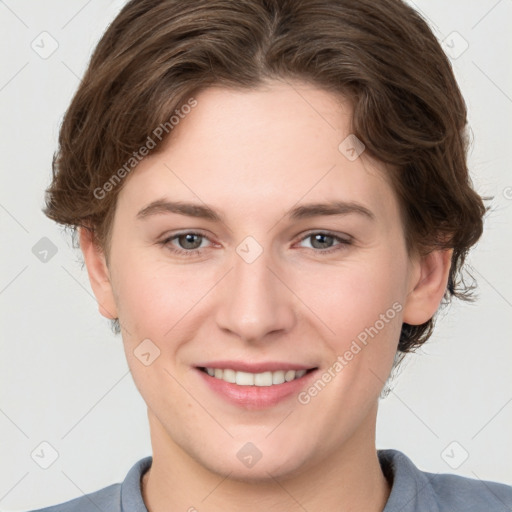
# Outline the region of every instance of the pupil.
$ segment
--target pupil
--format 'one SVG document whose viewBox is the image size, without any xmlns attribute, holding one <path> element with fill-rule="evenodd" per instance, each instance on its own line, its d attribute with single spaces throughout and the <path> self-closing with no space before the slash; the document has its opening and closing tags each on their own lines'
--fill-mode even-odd
<svg viewBox="0 0 512 512">
<path fill-rule="evenodd" d="M 314 236 L 315 243 L 316 242 L 320 241 L 320 244 L 328 244 L 329 240 L 332 240 L 332 237 L 328 235 L 321 234 L 312 235 Z M 324 247 L 319 247 L 322 248 L 326 248 Z M 323 242 L 322 240 L 323 238 Z"/>
<path fill-rule="evenodd" d="M 184 248 L 193 249 L 198 248 L 196 247 L 197 243 L 197 240 L 194 244 L 193 238 L 198 236 L 200 235 L 192 234 L 186 234 L 179 238 L 185 239 L 184 245 L 183 243 Z"/>
</svg>

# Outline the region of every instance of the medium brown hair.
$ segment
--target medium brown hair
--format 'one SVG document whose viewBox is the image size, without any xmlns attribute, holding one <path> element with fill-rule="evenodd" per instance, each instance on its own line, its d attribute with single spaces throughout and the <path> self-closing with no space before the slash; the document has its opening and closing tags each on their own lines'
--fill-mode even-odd
<svg viewBox="0 0 512 512">
<path fill-rule="evenodd" d="M 427 24 L 417 12 L 399 0 L 133 0 L 126 4 L 98 43 L 82 81 L 64 117 L 59 136 L 59 147 L 53 158 L 53 181 L 47 190 L 45 215 L 72 229 L 75 244 L 78 225 L 92 230 L 108 261 L 112 226 L 117 196 L 123 185 L 128 163 L 146 144 L 158 126 L 168 127 L 152 152 L 158 152 L 172 132 L 169 121 L 196 94 L 212 85 L 244 89 L 253 89 L 268 79 L 297 79 L 349 98 L 353 107 L 352 132 L 364 143 L 369 154 L 389 167 L 388 176 L 399 200 L 408 252 L 426 253 L 433 249 L 454 249 L 443 305 L 453 296 L 472 301 L 474 285 L 465 284 L 462 274 L 466 254 L 481 236 L 485 209 L 482 198 L 473 190 L 466 163 L 468 146 L 466 107 L 449 62 Z M 435 318 L 419 326 L 403 324 L 398 347 L 405 354 L 431 337 Z M 119 332 L 118 319 L 114 320 L 115 332 Z"/>
</svg>

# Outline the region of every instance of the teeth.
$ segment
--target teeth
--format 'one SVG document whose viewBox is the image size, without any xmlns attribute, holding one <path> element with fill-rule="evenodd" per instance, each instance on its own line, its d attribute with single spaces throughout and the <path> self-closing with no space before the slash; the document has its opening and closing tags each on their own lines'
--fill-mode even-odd
<svg viewBox="0 0 512 512">
<path fill-rule="evenodd" d="M 269 371 L 255 374 L 241 371 L 235 371 L 231 369 L 206 368 L 206 372 L 211 376 L 225 381 L 231 383 L 235 383 L 242 386 L 269 386 L 291 381 L 300 378 L 305 375 L 306 370 L 286 370 L 281 370 L 273 372 Z"/>
<path fill-rule="evenodd" d="M 251 386 L 254 385 L 254 380 L 255 374 L 240 371 L 236 371 L 238 372 L 235 372 L 236 378 L 236 384 L 239 385 Z M 223 381 L 223 377 L 221 377 L 222 379 Z M 221 372 L 223 373 L 222 369 Z"/>
<path fill-rule="evenodd" d="M 286 382 L 288 382 L 294 379 L 295 377 L 295 371 L 291 370 L 289 370 L 285 373 L 284 377 Z"/>
<path fill-rule="evenodd" d="M 285 372 L 281 370 L 272 373 L 272 384 L 281 384 L 285 382 Z"/>
<path fill-rule="evenodd" d="M 215 375 L 218 378 L 220 378 L 230 383 L 236 383 L 236 373 L 234 370 L 228 369 L 224 369 L 226 370 L 220 370 L 221 375 L 218 377 Z"/>
</svg>

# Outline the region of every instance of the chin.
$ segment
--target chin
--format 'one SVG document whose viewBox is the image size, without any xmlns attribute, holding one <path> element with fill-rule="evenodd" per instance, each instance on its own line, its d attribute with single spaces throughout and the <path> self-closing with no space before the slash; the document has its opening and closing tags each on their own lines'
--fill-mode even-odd
<svg viewBox="0 0 512 512">
<path fill-rule="evenodd" d="M 263 458 L 251 468 L 245 468 L 240 464 L 234 464 L 230 461 L 220 467 L 210 468 L 211 471 L 228 477 L 230 480 L 250 484 L 259 484 L 267 482 L 275 478 L 278 479 L 296 476 L 304 470 L 298 462 L 295 464 L 288 460 L 284 462 L 281 460 L 271 460 L 263 461 Z"/>
<path fill-rule="evenodd" d="M 287 478 L 298 475 L 306 470 L 307 453 L 299 453 L 299 449 L 304 447 L 292 447 L 274 446 L 270 443 L 258 450 L 255 446 L 248 443 L 244 444 L 236 443 L 236 447 L 226 446 L 213 453 L 207 458 L 203 452 L 197 462 L 210 471 L 225 477 L 229 474 L 229 479 L 246 483 L 262 483 L 277 478 Z"/>
</svg>

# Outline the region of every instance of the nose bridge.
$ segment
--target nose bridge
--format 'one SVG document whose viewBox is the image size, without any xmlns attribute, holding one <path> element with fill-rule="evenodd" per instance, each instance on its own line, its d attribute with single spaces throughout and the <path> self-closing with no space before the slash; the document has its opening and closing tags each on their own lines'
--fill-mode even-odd
<svg viewBox="0 0 512 512">
<path fill-rule="evenodd" d="M 222 296 L 218 305 L 217 318 L 219 327 L 227 329 L 242 338 L 255 341 L 264 337 L 270 332 L 289 329 L 294 318 L 291 293 L 276 275 L 275 263 L 270 249 L 265 250 L 253 237 L 247 237 L 236 249 L 236 254 L 233 255 L 233 267 L 224 285 Z"/>
</svg>

